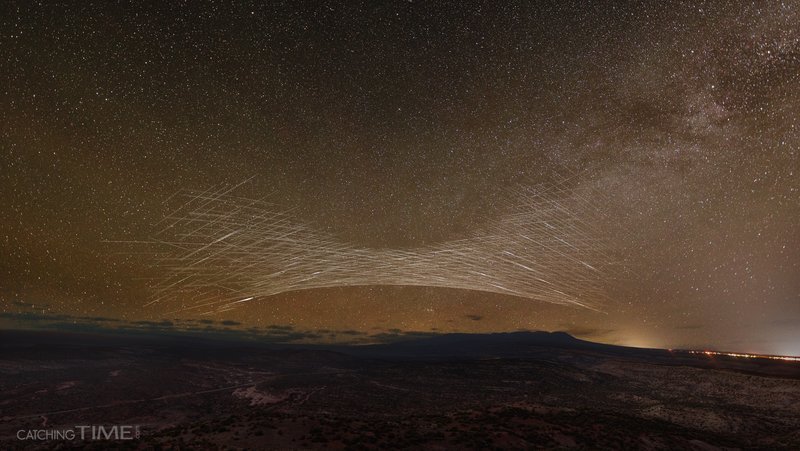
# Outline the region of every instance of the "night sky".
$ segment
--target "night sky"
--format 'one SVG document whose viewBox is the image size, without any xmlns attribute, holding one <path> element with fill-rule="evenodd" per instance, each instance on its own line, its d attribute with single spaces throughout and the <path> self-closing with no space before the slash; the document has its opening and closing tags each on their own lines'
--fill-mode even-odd
<svg viewBox="0 0 800 451">
<path fill-rule="evenodd" d="M 305 6 L 276 2 L 158 2 L 154 4 L 5 2 L 0 13 L 0 62 L 4 79 L 0 95 L 0 326 L 21 328 L 48 317 L 80 323 L 90 317 L 123 322 L 198 320 L 195 312 L 172 313 L 165 303 L 144 307 L 152 296 L 147 279 L 154 271 L 145 248 L 115 242 L 149 240 L 166 213 L 165 200 L 180 190 L 202 190 L 249 180 L 241 196 L 265 198 L 342 243 L 368 249 L 417 249 L 466 237 L 498 218 L 512 188 L 551 181 L 553 174 L 575 174 L 570 187 L 602 193 L 591 201 L 603 212 L 602 231 L 622 271 L 604 283 L 609 299 L 600 311 L 475 290 L 378 285 L 300 290 L 259 298 L 206 319 L 243 328 L 279 326 L 301 331 L 346 331 L 345 335 L 417 332 L 564 330 L 589 340 L 638 346 L 701 348 L 800 355 L 800 2 L 632 2 L 620 5 L 582 2 L 313 2 Z"/>
</svg>

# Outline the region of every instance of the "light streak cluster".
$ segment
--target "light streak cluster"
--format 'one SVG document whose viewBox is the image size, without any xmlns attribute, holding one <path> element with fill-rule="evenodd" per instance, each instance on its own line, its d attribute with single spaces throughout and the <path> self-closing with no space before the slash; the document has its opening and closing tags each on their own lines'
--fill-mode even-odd
<svg viewBox="0 0 800 451">
<path fill-rule="evenodd" d="M 516 188 L 502 206 L 507 213 L 467 238 L 412 249 L 384 249 L 353 246 L 299 221 L 273 203 L 234 195 L 237 186 L 218 187 L 201 192 L 181 191 L 175 197 L 183 200 L 182 205 L 164 218 L 162 228 L 150 242 L 159 249 L 151 258 L 160 276 L 152 285 L 155 296 L 147 305 L 166 302 L 178 306 L 174 311 L 192 310 L 205 314 L 227 311 L 250 301 L 290 291 L 330 287 L 384 285 L 443 287 L 507 294 L 539 301 L 599 310 L 606 301 L 605 287 L 615 268 L 598 225 L 600 212 L 590 190 L 572 188 L 570 178 L 563 177 L 550 184 Z"/>
</svg>

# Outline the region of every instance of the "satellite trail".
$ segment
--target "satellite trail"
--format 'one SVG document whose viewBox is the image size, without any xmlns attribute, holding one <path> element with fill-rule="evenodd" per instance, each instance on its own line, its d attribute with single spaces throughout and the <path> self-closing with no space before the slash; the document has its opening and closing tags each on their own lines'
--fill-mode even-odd
<svg viewBox="0 0 800 451">
<path fill-rule="evenodd" d="M 234 191 L 241 185 L 217 187 L 201 192 L 184 190 L 175 195 L 183 204 L 164 218 L 160 230 L 150 242 L 158 247 L 152 260 L 160 276 L 153 284 L 154 298 L 147 304 L 166 303 L 175 306 L 175 311 L 221 312 L 280 293 L 327 287 L 386 285 L 444 287 L 497 293 L 557 304 L 577 306 L 601 311 L 606 299 L 604 287 L 614 266 L 598 224 L 599 214 L 595 200 L 569 186 L 569 178 L 561 178 L 555 183 L 518 188 L 510 193 L 504 206 L 505 214 L 469 237 L 429 246 L 406 249 L 364 248 L 345 243 L 294 218 L 273 203 L 236 196 Z"/>
</svg>

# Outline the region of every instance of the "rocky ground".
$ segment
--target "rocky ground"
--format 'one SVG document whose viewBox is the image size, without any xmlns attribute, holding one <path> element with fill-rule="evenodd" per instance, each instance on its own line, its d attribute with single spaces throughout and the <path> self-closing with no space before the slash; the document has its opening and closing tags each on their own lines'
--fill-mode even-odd
<svg viewBox="0 0 800 451">
<path fill-rule="evenodd" d="M 514 449 L 800 449 L 800 363 L 746 361 L 655 352 L 626 352 L 623 348 L 559 345 L 531 340 L 518 342 L 519 354 L 412 358 L 378 350 L 370 353 L 304 348 L 280 349 L 233 343 L 219 344 L 59 337 L 55 339 L 21 335 L 5 339 L 0 346 L 0 446 L 5 449 L 95 448 L 168 449 L 337 449 L 341 448 Z M 19 431 L 69 429 L 79 425 L 136 425 L 140 436 L 132 440 L 18 440 Z"/>
</svg>

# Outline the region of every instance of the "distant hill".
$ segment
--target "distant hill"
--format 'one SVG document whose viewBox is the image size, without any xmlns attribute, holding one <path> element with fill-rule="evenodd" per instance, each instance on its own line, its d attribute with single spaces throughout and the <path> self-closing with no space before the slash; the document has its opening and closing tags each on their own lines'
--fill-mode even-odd
<svg viewBox="0 0 800 451">
<path fill-rule="evenodd" d="M 478 334 L 470 334 L 462 333 L 446 334 L 391 343 L 362 346 L 336 346 L 331 348 L 343 353 L 380 358 L 417 358 L 424 359 L 437 358 L 521 358 L 539 355 L 549 349 L 601 352 L 601 353 L 637 356 L 652 354 L 662 356 L 667 351 L 633 348 L 596 343 L 578 339 L 565 332 L 538 332 L 521 332 Z"/>
<path fill-rule="evenodd" d="M 311 344 L 280 343 L 237 338 L 236 334 L 216 335 L 169 333 L 131 333 L 110 330 L 102 333 L 85 333 L 58 331 L 0 330 L 0 357 L 13 359 L 32 355 L 57 358 L 72 355 L 101 357 L 105 353 L 120 349 L 135 353 L 150 352 L 181 357 L 215 357 L 229 360 L 246 359 L 252 356 L 281 360 L 306 360 L 309 364 L 326 365 L 334 361 L 351 362 L 363 360 L 407 361 L 458 361 L 504 359 L 520 359 L 552 362 L 560 364 L 581 365 L 610 359 L 634 360 L 649 364 L 721 369 L 795 378 L 800 377 L 799 366 L 769 359 L 744 359 L 722 356 L 708 356 L 661 349 L 636 348 L 597 343 L 579 339 L 565 332 L 549 332 L 539 331 L 479 334 L 457 333 L 419 337 L 388 343 L 364 345 Z"/>
</svg>

